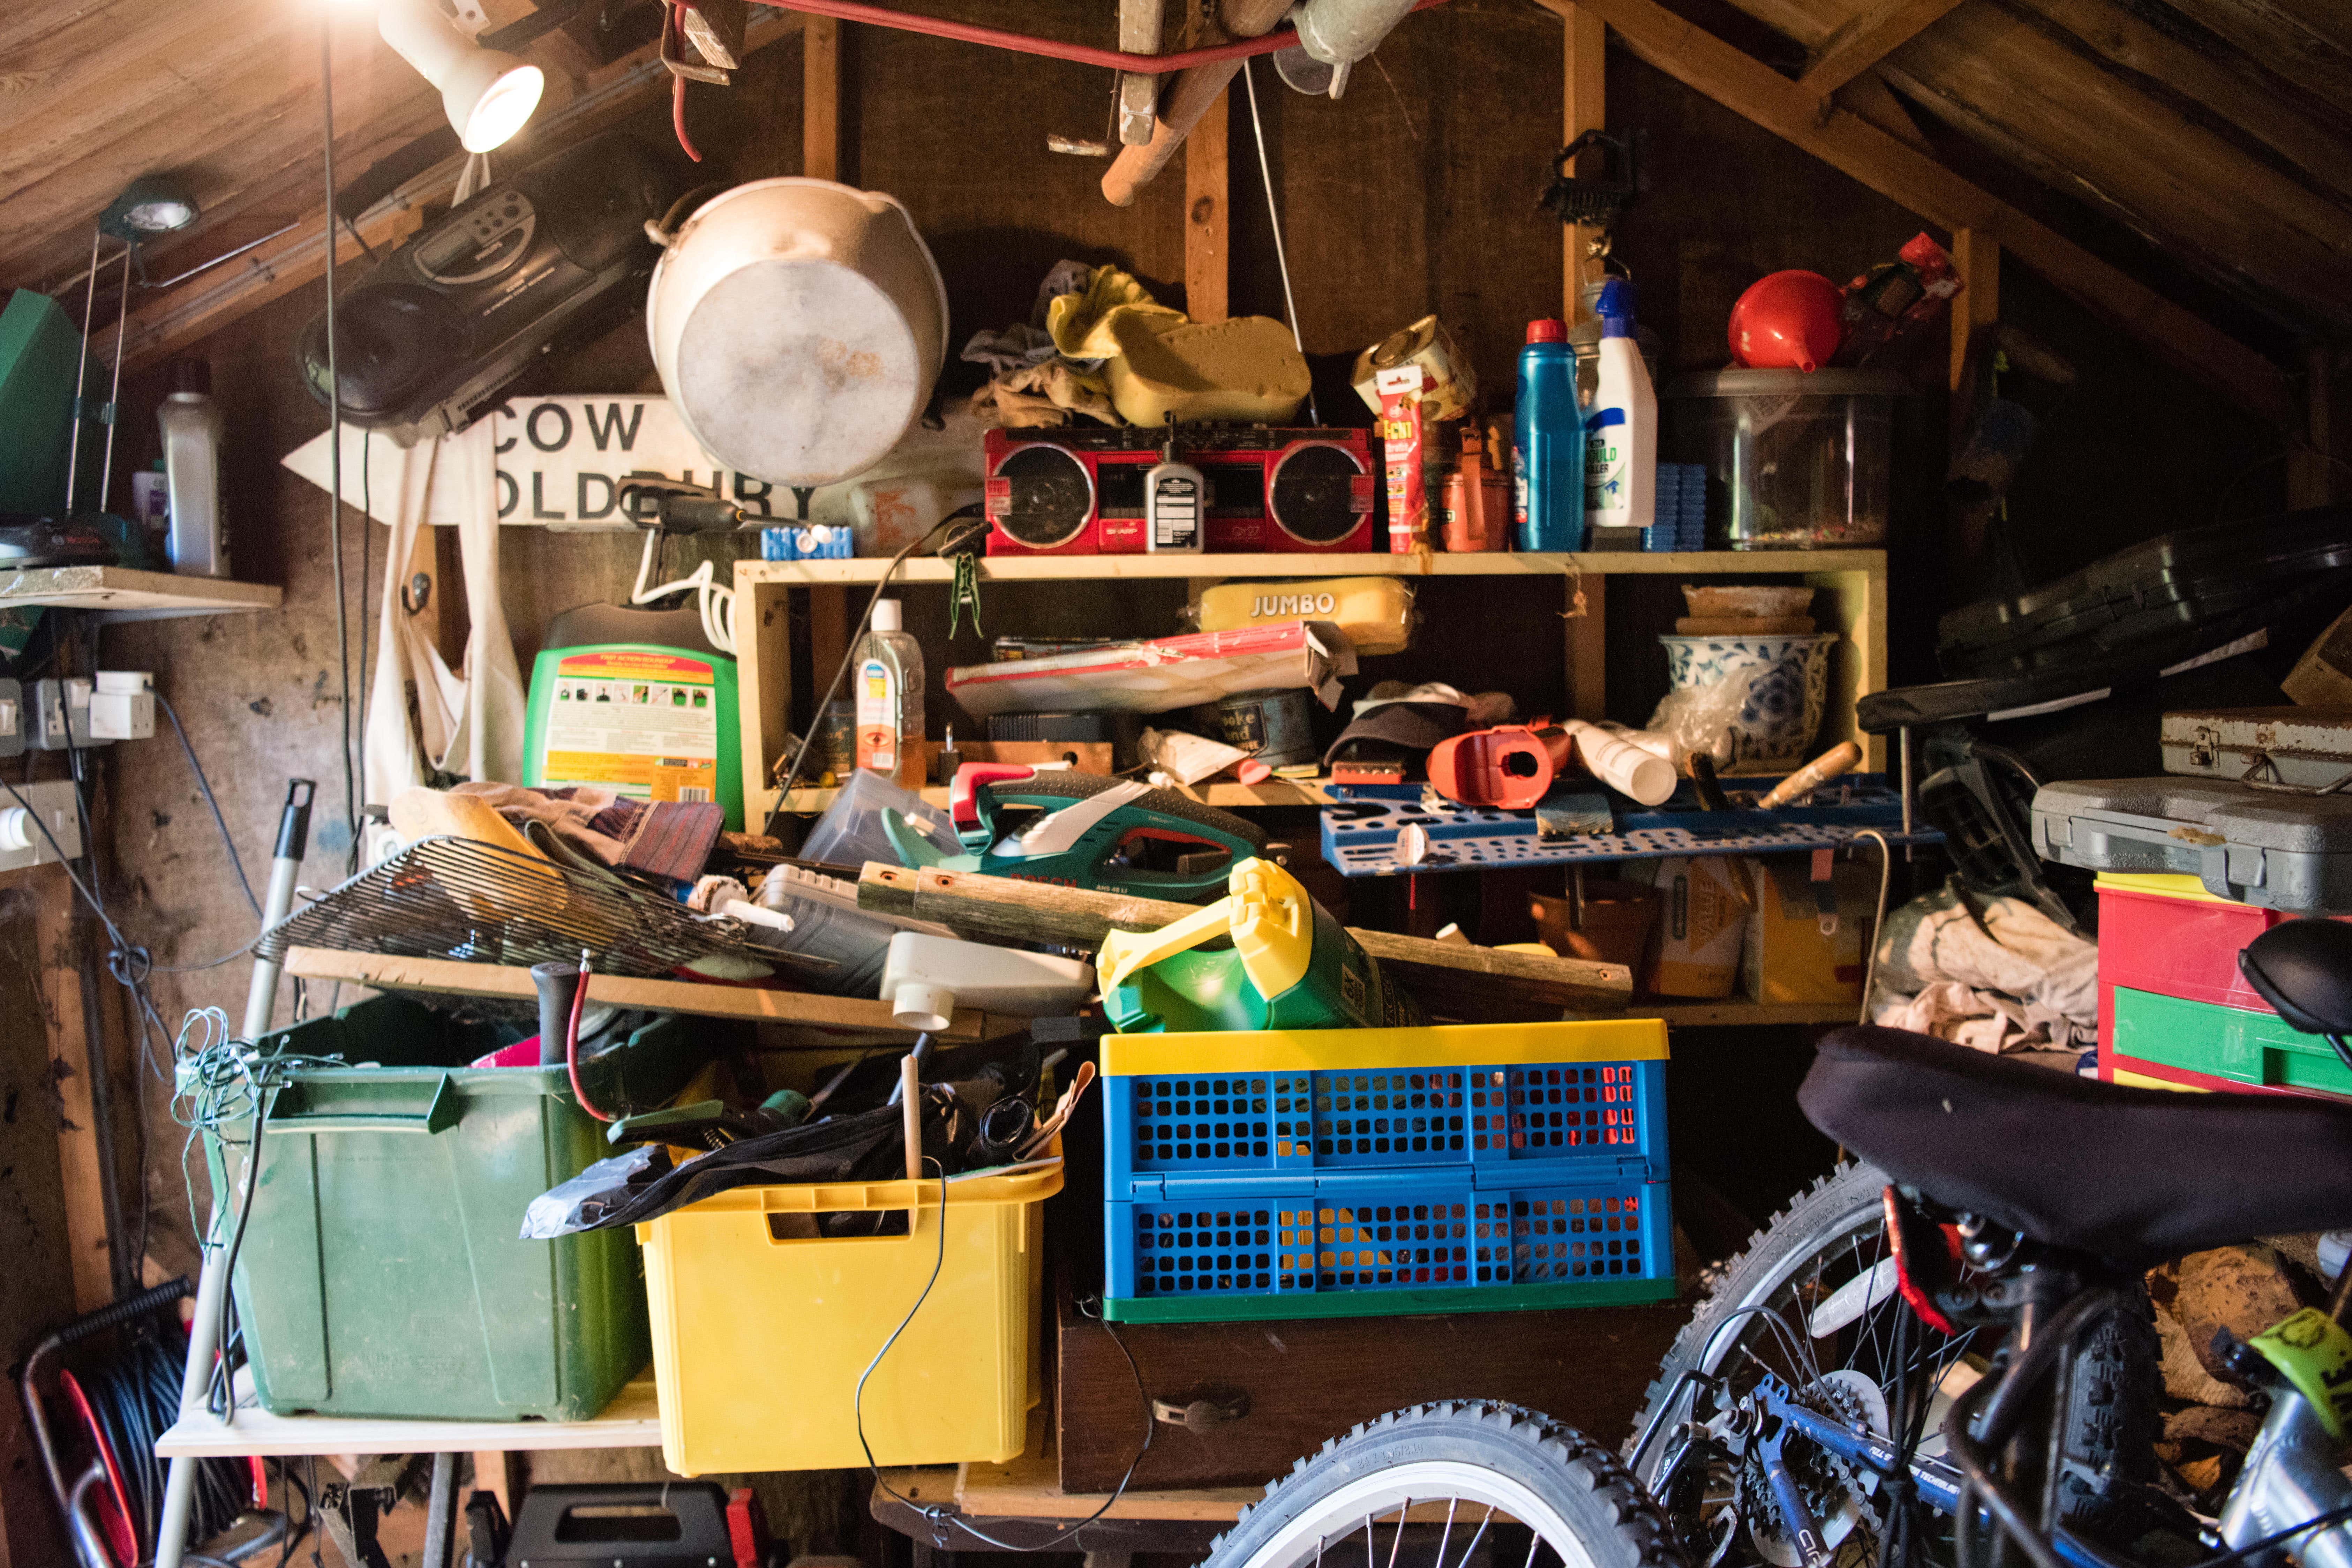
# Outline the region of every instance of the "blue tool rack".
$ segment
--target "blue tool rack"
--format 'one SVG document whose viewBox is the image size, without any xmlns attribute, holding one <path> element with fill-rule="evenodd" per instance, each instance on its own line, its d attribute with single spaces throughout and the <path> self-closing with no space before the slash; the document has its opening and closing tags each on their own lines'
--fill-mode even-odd
<svg viewBox="0 0 2352 1568">
<path fill-rule="evenodd" d="M 1922 824 L 1902 832 L 1900 797 L 1879 774 L 1843 777 L 1817 793 L 1814 805 L 1775 810 L 1701 811 L 1687 784 L 1661 808 L 1640 808 L 1615 795 L 1615 832 L 1543 837 L 1534 812 L 1463 806 L 1436 796 L 1419 784 L 1335 787 L 1330 793 L 1346 798 L 1320 813 L 1322 856 L 1346 877 L 1360 878 L 1696 855 L 1773 853 L 1843 847 L 1856 842 L 1859 828 L 1876 828 L 1896 846 L 1940 843 L 1943 834 Z M 1421 826 L 1430 840 L 1430 855 L 1413 865 L 1397 858 L 1397 841 L 1404 827 Z M 1778 778 L 1726 780 L 1727 786 L 1765 793 Z"/>
</svg>

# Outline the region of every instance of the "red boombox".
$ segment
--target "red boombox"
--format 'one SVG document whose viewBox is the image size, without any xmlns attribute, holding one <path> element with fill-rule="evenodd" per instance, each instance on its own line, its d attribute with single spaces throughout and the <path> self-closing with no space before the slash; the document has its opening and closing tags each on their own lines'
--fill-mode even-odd
<svg viewBox="0 0 2352 1568">
<path fill-rule="evenodd" d="M 1365 552 L 1377 551 L 1374 513 L 1378 473 L 1364 428 L 1183 426 L 1177 435 L 1179 459 L 1201 470 L 1209 486 L 1204 546 L 1211 552 Z M 1145 477 L 1163 458 L 1164 433 L 1132 427 L 1099 430 L 988 430 L 984 443 L 989 555 L 1144 553 Z"/>
</svg>

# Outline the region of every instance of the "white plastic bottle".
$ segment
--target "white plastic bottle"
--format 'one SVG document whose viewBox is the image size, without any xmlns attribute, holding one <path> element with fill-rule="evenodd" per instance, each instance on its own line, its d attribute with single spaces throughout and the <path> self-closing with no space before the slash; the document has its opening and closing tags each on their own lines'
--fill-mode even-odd
<svg viewBox="0 0 2352 1568">
<path fill-rule="evenodd" d="M 223 425 L 220 410 L 210 395 L 209 365 L 202 360 L 180 360 L 172 364 L 173 390 L 157 408 L 164 459 L 168 515 L 165 552 L 173 573 L 225 579 L 230 575 L 226 533 L 220 513 L 219 455 Z"/>
<path fill-rule="evenodd" d="M 904 788 L 919 791 L 926 780 L 923 658 L 917 639 L 903 631 L 901 602 L 887 597 L 875 603 L 869 632 L 860 639 L 853 660 L 856 766 L 885 774 Z"/>
<path fill-rule="evenodd" d="M 1658 421 L 1656 397 L 1635 339 L 1633 289 L 1629 281 L 1612 278 L 1602 286 L 1598 306 L 1604 331 L 1599 349 L 1598 384 L 1586 418 L 1586 526 L 1650 528 L 1655 521 L 1656 450 Z"/>
</svg>

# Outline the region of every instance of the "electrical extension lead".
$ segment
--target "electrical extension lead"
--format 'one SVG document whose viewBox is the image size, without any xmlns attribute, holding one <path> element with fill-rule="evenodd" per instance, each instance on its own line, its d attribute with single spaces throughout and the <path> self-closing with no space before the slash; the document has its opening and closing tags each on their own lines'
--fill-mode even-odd
<svg viewBox="0 0 2352 1568">
<path fill-rule="evenodd" d="M 899 567 L 914 552 L 952 523 L 965 525 L 944 541 L 939 549 L 951 550 L 988 529 L 985 518 L 972 519 L 959 510 L 906 545 L 891 558 L 870 596 L 859 622 L 848 638 L 847 649 L 824 695 L 816 701 L 813 711 L 821 716 L 831 704 L 853 666 L 858 647 L 869 628 L 875 608 Z M 780 785 L 779 802 L 788 795 L 803 770 L 822 724 L 813 721 Z"/>
<path fill-rule="evenodd" d="M 937 1159 L 923 1155 L 924 1163 L 940 1168 L 940 1220 L 934 1267 L 921 1292 L 859 1377 L 853 1399 L 853 1415 L 860 1445 L 876 1482 L 882 1491 L 925 1520 L 944 1546 L 948 1525 L 999 1551 L 1037 1553 L 1052 1550 L 1104 1518 L 1123 1496 L 1152 1443 L 1157 1420 L 1135 1359 L 1107 1320 L 1098 1320 L 1128 1362 L 1144 1413 L 1143 1440 L 1114 1490 L 1095 1512 L 1041 1542 L 1026 1545 L 1004 1542 L 978 1530 L 951 1507 L 919 1505 L 892 1489 L 875 1458 L 863 1425 L 862 1402 L 866 1384 L 893 1346 L 910 1325 L 934 1287 L 943 1268 L 949 1198 L 949 1178 Z M 909 1209 L 909 1233 L 919 1209 Z"/>
</svg>

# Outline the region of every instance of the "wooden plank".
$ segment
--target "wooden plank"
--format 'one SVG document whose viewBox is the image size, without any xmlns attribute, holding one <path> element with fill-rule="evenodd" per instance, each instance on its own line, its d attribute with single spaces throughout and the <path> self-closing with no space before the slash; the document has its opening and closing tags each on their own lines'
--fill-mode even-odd
<svg viewBox="0 0 2352 1568">
<path fill-rule="evenodd" d="M 1195 906 L 1129 895 L 1074 889 L 1044 883 L 929 868 L 913 869 L 868 862 L 860 876 L 859 906 L 945 924 L 973 937 L 1095 946 L 1111 931 L 1153 931 L 1194 911 Z M 1522 1019 L 1570 1006 L 1620 1008 L 1631 995 L 1631 975 L 1626 966 L 1519 953 L 1349 927 L 1349 934 L 1418 995 L 1433 1013 L 1484 1018 L 1500 1011 Z"/>
<path fill-rule="evenodd" d="M 1578 0 L 1581 6 L 1597 11 L 1636 54 L 1649 63 L 1944 228 L 1980 228 L 2100 319 L 2150 343 L 2168 361 L 2226 393 L 2253 414 L 2283 427 L 2301 417 L 2277 364 L 1901 141 L 1834 106 L 1822 117 L 1820 99 L 1765 64 L 1651 0 Z M 1538 0 L 1558 13 L 1570 0 Z"/>
<path fill-rule="evenodd" d="M 1954 9 L 1961 0 L 1881 0 L 1862 9 L 1818 51 L 1798 80 L 1824 100 Z"/>
<path fill-rule="evenodd" d="M 1272 557 L 1260 554 L 995 557 L 981 559 L 978 570 L 983 582 L 1160 579 L 1172 577 L 1213 581 L 1369 575 L 1421 576 L 1565 576 L 1574 572 L 1587 579 L 1614 574 L 1677 575 L 1866 570 L 1884 561 L 1884 551 L 1853 549 L 1769 552 L 1541 553 L 1514 552 L 1411 554 L 1371 552 Z M 736 585 L 877 582 L 889 563 L 878 557 L 796 562 L 738 561 Z M 900 566 L 892 580 L 904 583 L 947 583 L 952 578 L 953 563 L 934 558 L 914 558 Z"/>
<path fill-rule="evenodd" d="M 78 949 L 85 934 L 76 927 L 75 894 L 61 867 L 47 864 L 35 868 L 25 886 L 35 900 L 40 957 L 37 984 L 47 1026 L 47 1047 L 58 1110 L 58 1157 L 61 1172 L 73 1312 L 86 1313 L 105 1306 L 115 1295 L 108 1242 L 106 1188 L 110 1177 L 100 1160 L 86 1020 L 89 1015 Z"/>
<path fill-rule="evenodd" d="M 1960 229 L 1953 232 L 1949 255 L 1965 286 L 1950 308 L 1949 390 L 1956 394 L 1962 391 L 1969 353 L 1980 335 L 1989 335 L 2000 320 L 2000 244 L 1992 236 L 1978 229 Z M 1968 412 L 1958 401 L 1951 409 L 1956 431 Z"/>
<path fill-rule="evenodd" d="M 240 1406 L 231 1426 L 201 1410 L 185 1414 L 156 1441 L 160 1458 L 493 1452 L 656 1447 L 660 1444 L 660 1425 L 654 1378 L 649 1371 L 623 1387 L 600 1415 L 580 1422 L 407 1420 L 315 1415 L 277 1415 L 256 1406 Z"/>
<path fill-rule="evenodd" d="M 1196 321 L 1221 322 L 1229 317 L 1230 255 L 1229 154 L 1232 95 L 1228 92 L 1213 102 L 1196 123 L 1184 146 L 1186 187 L 1185 256 L 1186 312 Z"/>
<path fill-rule="evenodd" d="M 1959 10 L 1892 56 L 1882 69 L 1897 87 L 2050 184 L 2112 214 L 2221 283 L 2337 324 L 2352 323 L 2352 214 L 2085 56 L 2055 45 L 2039 25 L 1990 4 Z M 2032 266 L 2015 235 L 2000 237 Z"/>
<path fill-rule="evenodd" d="M 2259 69 L 2240 68 L 2153 25 L 2116 0 L 2021 0 L 2029 9 L 2117 68 L 2194 102 L 2209 122 L 2232 129 L 2273 149 L 2306 174 L 2342 195 L 2352 195 L 2352 138 L 2340 133 L 2326 117 L 2313 113 L 2302 96 Z"/>
<path fill-rule="evenodd" d="M 840 178 L 842 143 L 840 112 L 841 61 L 841 23 L 835 18 L 809 16 L 803 19 L 803 172 L 806 176 L 835 181 Z"/>
<path fill-rule="evenodd" d="M 2286 477 L 2287 504 L 2294 508 L 2320 506 L 2333 501 L 2340 487 L 2340 468 L 2334 456 L 2334 379 L 2336 355 L 2333 344 L 2312 344 L 2305 350 L 2305 396 L 2306 420 L 2303 438 L 2289 447 Z"/>
<path fill-rule="evenodd" d="M 619 976 L 591 975 L 588 993 L 590 1001 L 620 1007 L 903 1038 L 914 1033 L 895 1023 L 887 1005 L 877 1000 Z M 408 991 L 516 1002 L 533 1002 L 535 994 L 529 968 L 310 948 L 296 946 L 288 952 L 285 973 L 295 978 L 338 981 L 391 991 Z M 992 1037 L 1003 1021 L 973 1010 L 961 1009 L 941 1040 L 968 1040 Z"/>
<path fill-rule="evenodd" d="M 1607 595 L 1605 579 L 1596 574 L 1570 580 L 1565 591 L 1568 601 L 1563 621 L 1566 646 L 1566 688 L 1570 713 L 1576 717 L 1595 721 L 1606 718 L 1606 626 Z M 1583 601 L 1580 613 L 1577 602 L 1580 596 Z"/>
<path fill-rule="evenodd" d="M 1924 153 L 1933 153 L 1931 144 L 1906 106 L 1874 71 L 1856 77 L 1838 91 L 1835 103 L 1866 122 Z"/>
<path fill-rule="evenodd" d="M 2352 40 L 2344 26 L 2342 7 L 2334 0 L 2318 0 L 2317 4 L 2288 4 L 2279 0 L 2168 0 L 2170 7 L 2214 32 L 2257 62 L 2335 107 L 2352 105 Z"/>
<path fill-rule="evenodd" d="M 1563 148 L 1588 131 L 1606 129 L 1605 68 L 1606 26 L 1599 15 L 1571 3 L 1560 13 L 1563 23 Z M 1601 232 L 1591 225 L 1563 226 L 1564 247 L 1563 319 L 1573 324 L 1586 319 L 1581 292 L 1587 283 L 1599 280 L 1601 262 L 1591 253 Z M 1602 160 L 1598 154 L 1586 153 L 1570 173 L 1580 175 L 1591 173 Z"/>
<path fill-rule="evenodd" d="M 754 816 L 758 803 L 772 795 L 773 775 L 790 731 L 791 651 L 787 616 L 788 587 L 780 584 L 746 581 L 743 569 L 747 563 L 738 562 L 736 571 L 739 686 L 737 723 L 747 827 L 765 816 Z"/>
<path fill-rule="evenodd" d="M 1862 733 L 1854 725 L 1854 703 L 1861 696 L 1885 689 L 1889 679 L 1887 640 L 1887 576 L 1883 567 L 1875 571 L 1822 574 L 1808 576 L 1806 581 L 1817 588 L 1816 605 L 1823 630 L 1839 630 L 1847 639 L 1832 657 L 1827 716 L 1820 742 L 1825 748 L 1841 740 L 1853 740 L 1864 752 L 1860 772 L 1884 772 L 1887 766 L 1887 737 Z"/>
<path fill-rule="evenodd" d="M 186 576 L 110 566 L 85 565 L 24 569 L 0 574 L 0 604 L 34 604 L 63 608 L 117 610 L 169 610 L 209 614 L 253 612 L 278 608 L 283 590 L 275 585 Z"/>
</svg>

